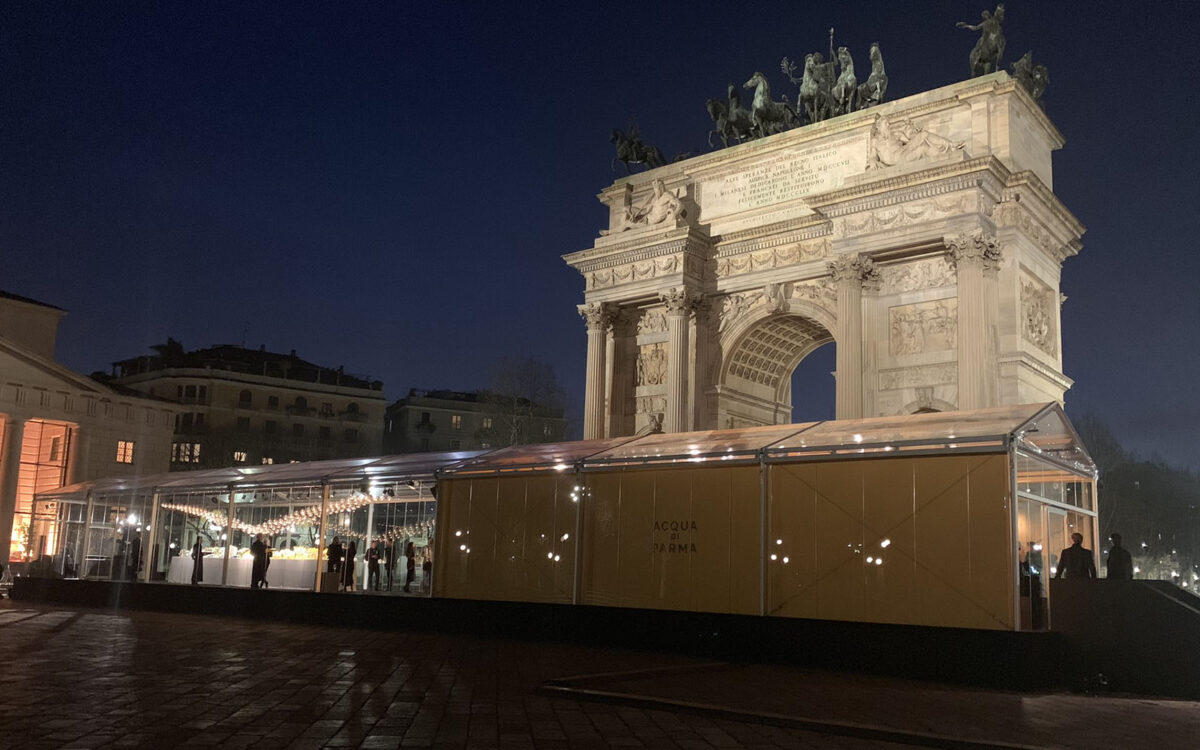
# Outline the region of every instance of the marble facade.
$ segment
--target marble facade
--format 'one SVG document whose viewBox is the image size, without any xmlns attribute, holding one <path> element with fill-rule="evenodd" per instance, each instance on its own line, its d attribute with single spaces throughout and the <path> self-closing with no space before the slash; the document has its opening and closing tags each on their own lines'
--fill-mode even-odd
<svg viewBox="0 0 1200 750">
<path fill-rule="evenodd" d="M 791 374 L 803 358 L 824 343 L 837 342 L 836 415 L 838 419 L 1061 400 L 1072 382 L 1062 371 L 1059 282 L 1062 262 L 1080 251 L 1083 228 L 1052 193 L 1051 154 L 1065 142 L 1053 124 L 1017 83 L 1002 71 L 676 163 L 620 180 L 599 194 L 610 216 L 592 247 L 563 256 L 584 277 L 588 345 L 584 438 L 628 435 L 660 425 L 668 432 L 791 422 Z"/>
</svg>

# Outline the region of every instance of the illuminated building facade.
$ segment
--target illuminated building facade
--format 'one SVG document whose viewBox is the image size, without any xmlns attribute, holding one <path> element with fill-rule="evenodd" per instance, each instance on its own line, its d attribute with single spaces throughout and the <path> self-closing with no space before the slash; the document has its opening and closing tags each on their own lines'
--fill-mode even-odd
<svg viewBox="0 0 1200 750">
<path fill-rule="evenodd" d="M 343 369 L 322 367 L 297 357 L 294 350 L 289 355 L 231 345 L 220 345 L 189 352 L 172 339 L 154 354 L 115 362 L 110 382 L 183 405 L 176 422 L 170 458 L 172 470 L 190 470 L 240 465 L 258 465 L 377 455 L 381 452 L 385 401 L 381 382 L 345 373 Z"/>
<path fill-rule="evenodd" d="M 404 453 L 492 449 L 517 444 L 559 442 L 565 438 L 566 422 L 562 409 L 543 406 L 524 399 L 490 394 L 486 391 L 466 392 L 410 389 L 408 396 L 387 407 L 384 428 L 384 453 Z"/>
<path fill-rule="evenodd" d="M 33 513 L 33 494 L 98 477 L 144 475 L 167 469 L 176 406 L 94 381 L 53 361 L 58 324 L 65 310 L 10 293 L 0 293 L 0 416 L 3 421 L 3 436 L 0 440 L 0 563 L 25 563 L 61 551 L 56 563 L 61 570 L 69 555 L 72 568 L 85 552 L 79 548 L 79 532 L 85 521 L 81 514 L 59 517 L 57 505 L 43 506 L 38 514 Z"/>
</svg>

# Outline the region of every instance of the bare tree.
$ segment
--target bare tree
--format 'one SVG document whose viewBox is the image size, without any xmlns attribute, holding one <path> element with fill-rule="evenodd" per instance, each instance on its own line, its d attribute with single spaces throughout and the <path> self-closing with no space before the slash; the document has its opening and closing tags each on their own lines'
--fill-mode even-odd
<svg viewBox="0 0 1200 750">
<path fill-rule="evenodd" d="M 502 357 L 491 369 L 488 389 L 479 392 L 479 401 L 494 414 L 494 425 L 489 435 L 479 435 L 481 440 L 499 446 L 563 440 L 566 422 L 563 417 L 564 391 L 551 365 L 534 358 Z"/>
</svg>

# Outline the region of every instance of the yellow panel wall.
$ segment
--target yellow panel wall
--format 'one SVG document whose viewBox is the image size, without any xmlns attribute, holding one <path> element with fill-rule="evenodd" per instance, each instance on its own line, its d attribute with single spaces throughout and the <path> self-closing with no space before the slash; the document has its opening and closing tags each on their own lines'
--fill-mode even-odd
<svg viewBox="0 0 1200 750">
<path fill-rule="evenodd" d="M 448 597 L 569 603 L 573 598 L 575 542 L 582 542 L 578 600 L 581 604 L 748 614 L 760 612 L 760 474 L 758 466 L 674 466 L 589 473 L 581 477 L 544 474 L 442 481 L 439 493 L 438 557 L 435 572 L 435 594 Z M 766 541 L 767 614 L 789 617 L 995 629 L 1013 628 L 1013 565 L 1008 458 L 1000 455 L 921 456 L 769 465 L 768 470 L 768 537 Z M 576 509 L 581 511 L 581 540 L 575 539 Z"/>
<path fill-rule="evenodd" d="M 800 464 L 772 464 L 769 475 L 768 613 L 778 616 L 1009 630 L 1013 625 L 1012 561 L 1007 457 L 1001 455 L 917 457 Z"/>
<path fill-rule="evenodd" d="M 759 471 L 757 466 L 696 468 L 675 466 L 661 468 L 587 474 L 584 513 L 584 540 L 580 602 L 586 604 L 746 614 L 758 613 L 758 563 Z"/>
<path fill-rule="evenodd" d="M 439 488 L 438 554 L 434 580 L 435 595 L 456 598 L 571 603 L 576 537 L 575 533 L 574 475 L 553 474 L 442 481 Z"/>
</svg>

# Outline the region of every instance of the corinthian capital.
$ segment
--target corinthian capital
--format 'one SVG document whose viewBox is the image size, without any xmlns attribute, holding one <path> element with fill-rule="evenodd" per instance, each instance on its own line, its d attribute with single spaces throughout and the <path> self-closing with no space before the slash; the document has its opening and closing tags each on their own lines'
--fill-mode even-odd
<svg viewBox="0 0 1200 750">
<path fill-rule="evenodd" d="M 944 237 L 947 259 L 952 267 L 957 268 L 961 265 L 973 264 L 982 266 L 985 272 L 997 272 L 1002 262 L 1002 253 L 998 239 L 993 235 L 986 235 L 981 230 L 972 233 Z"/>
<path fill-rule="evenodd" d="M 594 303 L 581 304 L 577 306 L 577 311 L 585 321 L 589 331 L 596 330 L 605 330 L 612 321 L 614 314 L 614 308 L 608 303 Z"/>
<path fill-rule="evenodd" d="M 865 290 L 878 290 L 881 285 L 881 277 L 877 266 L 871 258 L 856 255 L 851 257 L 841 257 L 827 263 L 827 269 L 833 280 L 838 283 L 857 283 Z"/>
<path fill-rule="evenodd" d="M 674 287 L 659 294 L 661 302 L 666 306 L 668 315 L 688 315 L 698 305 L 702 298 L 700 294 L 686 288 Z"/>
</svg>

